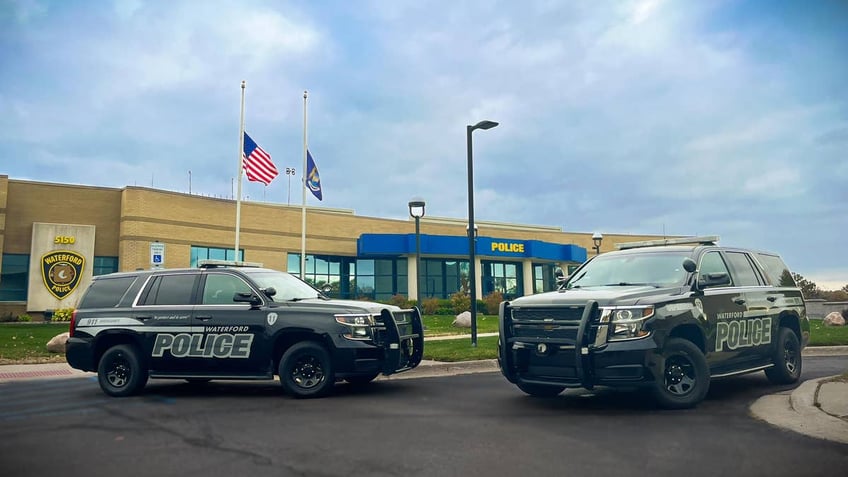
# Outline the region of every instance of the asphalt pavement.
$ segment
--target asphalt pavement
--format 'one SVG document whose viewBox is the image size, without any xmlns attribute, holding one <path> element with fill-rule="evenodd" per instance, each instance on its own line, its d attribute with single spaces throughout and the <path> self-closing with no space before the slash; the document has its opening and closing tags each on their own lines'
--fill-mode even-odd
<svg viewBox="0 0 848 477">
<path fill-rule="evenodd" d="M 805 381 L 794 389 L 764 396 L 753 403 L 750 409 L 753 416 L 775 426 L 813 437 L 848 444 L 848 379 L 843 375 Z M 408 379 L 498 371 L 497 360 L 486 360 L 455 362 L 440 362 L 424 360 L 417 368 L 407 372 L 378 379 Z M 12 381 L 36 379 L 52 379 L 95 375 L 71 368 L 66 362 L 38 364 L 17 364 L 0 366 L 0 385 Z M 827 347 L 806 347 L 802 356 L 848 356 L 848 345 Z M 470 339 L 467 335 L 457 339 Z M 427 339 L 447 339 L 436 337 Z"/>
</svg>

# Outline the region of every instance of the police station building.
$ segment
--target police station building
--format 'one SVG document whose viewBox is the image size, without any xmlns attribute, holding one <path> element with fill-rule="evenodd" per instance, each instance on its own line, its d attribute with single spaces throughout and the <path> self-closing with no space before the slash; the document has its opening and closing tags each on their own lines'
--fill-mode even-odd
<svg viewBox="0 0 848 477">
<path fill-rule="evenodd" d="M 37 318 L 43 311 L 74 307 L 93 276 L 142 268 L 171 268 L 194 267 L 200 259 L 244 260 L 296 274 L 300 274 L 301 228 L 301 207 L 268 202 L 242 201 L 238 257 L 234 252 L 236 201 L 142 187 L 110 188 L 16 180 L 0 174 L 0 317 L 27 312 Z M 415 221 L 411 218 L 404 220 L 357 216 L 352 210 L 308 206 L 307 210 L 305 279 L 318 286 L 331 285 L 331 295 L 341 298 L 387 300 L 394 295 L 417 296 L 416 272 L 420 277 L 420 298 L 447 298 L 467 283 L 469 252 L 465 218 L 422 217 L 420 221 L 420 270 L 417 271 Z M 571 233 L 556 227 L 478 221 L 475 255 L 478 298 L 496 291 L 508 298 L 555 289 L 554 268 L 573 269 L 595 252 L 591 233 Z M 600 252 L 614 249 L 616 243 L 661 238 L 605 233 Z M 398 207 L 406 212 L 406 203 Z"/>
</svg>

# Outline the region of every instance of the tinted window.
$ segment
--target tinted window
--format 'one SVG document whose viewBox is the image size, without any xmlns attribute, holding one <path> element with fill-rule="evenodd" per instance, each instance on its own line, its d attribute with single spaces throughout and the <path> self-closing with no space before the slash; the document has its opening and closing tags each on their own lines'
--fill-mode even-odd
<svg viewBox="0 0 848 477">
<path fill-rule="evenodd" d="M 79 308 L 83 309 L 88 308 L 96 308 L 113 307 L 117 306 L 137 277 L 133 276 L 128 276 L 124 277 L 94 280 L 86 292 L 80 303 Z"/>
<path fill-rule="evenodd" d="M 197 275 L 193 274 L 180 274 L 178 275 L 163 275 L 154 277 L 148 291 L 141 304 L 144 305 L 190 305 L 194 286 L 194 282 Z"/>
<path fill-rule="evenodd" d="M 736 252 L 727 252 L 726 254 L 731 267 L 733 271 L 734 282 L 736 286 L 759 286 L 761 283 L 755 270 L 746 253 Z"/>
<path fill-rule="evenodd" d="M 784 287 L 795 287 L 796 285 L 789 269 L 779 256 L 761 253 L 757 254 L 757 258 L 764 268 L 767 276 L 772 285 Z"/>
<path fill-rule="evenodd" d="M 699 281 L 702 281 L 707 279 L 709 275 L 723 273 L 730 275 L 726 265 L 719 252 L 713 251 L 705 254 L 702 258 L 698 269 Z"/>
<path fill-rule="evenodd" d="M 245 292 L 249 293 L 253 290 L 241 279 L 232 275 L 216 273 L 218 274 L 207 274 L 202 297 L 202 304 L 234 304 L 233 296 L 238 292 Z"/>
</svg>

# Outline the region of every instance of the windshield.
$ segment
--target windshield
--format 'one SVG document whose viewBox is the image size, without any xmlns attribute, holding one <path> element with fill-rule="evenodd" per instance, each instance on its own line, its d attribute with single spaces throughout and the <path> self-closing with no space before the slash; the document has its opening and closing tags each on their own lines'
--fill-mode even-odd
<svg viewBox="0 0 848 477">
<path fill-rule="evenodd" d="M 276 302 L 296 301 L 303 299 L 323 297 L 320 292 L 298 278 L 288 273 L 271 270 L 243 270 L 262 290 L 272 287 L 276 290 L 276 294 L 270 298 Z"/>
<path fill-rule="evenodd" d="M 601 286 L 620 286 L 647 285 L 659 287 L 666 287 L 683 285 L 687 273 L 683 267 L 683 261 L 689 255 L 682 253 L 663 253 L 654 252 L 639 254 L 607 254 L 598 256 L 576 272 L 574 276 L 566 283 L 565 289 Z"/>
</svg>

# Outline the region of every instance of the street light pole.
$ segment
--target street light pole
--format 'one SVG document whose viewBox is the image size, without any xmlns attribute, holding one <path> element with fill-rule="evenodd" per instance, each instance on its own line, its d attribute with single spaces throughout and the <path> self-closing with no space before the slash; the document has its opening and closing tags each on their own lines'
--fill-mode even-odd
<svg viewBox="0 0 848 477">
<path fill-rule="evenodd" d="M 471 344 L 473 348 L 477 346 L 477 325 L 476 321 L 477 309 L 475 255 L 475 236 L 474 213 L 473 188 L 473 165 L 472 132 L 476 129 L 487 130 L 497 126 L 497 122 L 487 120 L 483 120 L 472 126 L 467 124 L 467 162 L 468 184 L 468 224 L 469 260 L 469 282 L 471 302 Z"/>
<path fill-rule="evenodd" d="M 420 198 L 414 198 L 408 203 L 410 215 L 415 218 L 416 251 L 416 306 L 421 309 L 421 289 L 420 252 L 421 248 L 420 243 L 420 218 L 425 215 L 425 201 Z"/>
</svg>

